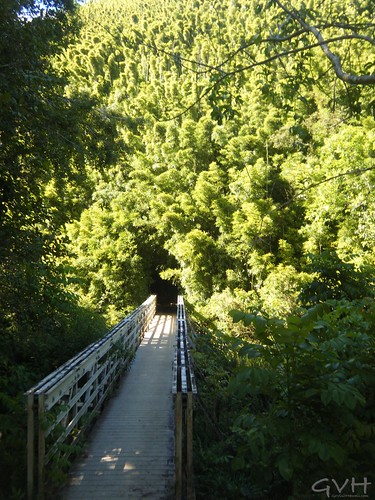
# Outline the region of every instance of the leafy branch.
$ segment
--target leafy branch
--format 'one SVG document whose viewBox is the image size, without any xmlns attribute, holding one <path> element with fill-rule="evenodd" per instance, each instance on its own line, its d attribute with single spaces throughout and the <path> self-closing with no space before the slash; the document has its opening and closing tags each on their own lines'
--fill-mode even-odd
<svg viewBox="0 0 375 500">
<path fill-rule="evenodd" d="M 305 31 L 313 34 L 322 50 L 331 63 L 338 78 L 347 83 L 354 85 L 364 85 L 375 84 L 375 73 L 364 75 L 357 75 L 346 73 L 343 69 L 340 57 L 335 54 L 329 49 L 328 44 L 333 40 L 325 40 L 318 28 L 307 23 L 293 10 L 288 9 L 285 5 L 278 0 L 274 1 L 281 9 L 302 26 Z M 346 36 L 347 39 L 360 39 L 369 42 L 373 45 L 375 45 L 375 41 L 370 37 L 358 34 L 353 32 L 352 34 Z"/>
<path fill-rule="evenodd" d="M 339 178 L 341 178 L 350 175 L 361 175 L 366 172 L 370 171 L 375 170 L 375 165 L 366 168 L 350 170 L 324 179 L 318 182 L 312 183 L 303 189 L 299 191 L 287 201 L 277 208 L 281 209 L 287 206 L 295 199 L 301 196 L 308 191 L 323 184 Z"/>
<path fill-rule="evenodd" d="M 276 60 L 300 53 L 321 46 L 321 42 L 317 42 L 301 47 L 295 48 L 281 52 L 277 52 L 277 53 L 259 61 L 255 61 L 250 64 L 239 67 L 231 71 L 225 72 L 218 77 L 214 83 L 205 89 L 205 90 L 194 102 L 179 113 L 171 117 L 160 120 L 161 122 L 170 121 L 177 119 L 184 115 L 197 105 L 199 103 L 225 80 L 237 74 L 256 68 L 256 67 L 265 65 Z M 352 39 L 353 35 L 340 35 L 342 36 L 332 37 L 324 42 L 328 43 L 346 40 L 349 38 Z M 279 41 L 277 37 L 273 37 L 261 41 L 261 42 L 270 41 L 275 42 Z M 242 51 L 256 42 L 252 42 L 251 44 L 242 47 L 236 52 Z M 212 70 L 217 70 L 217 67 L 212 67 Z M 286 38 L 282 38 L 279 40 L 283 40 Z M 375 81 L 375 74 L 373 76 Z M 229 57 L 226 61 L 229 61 Z"/>
</svg>

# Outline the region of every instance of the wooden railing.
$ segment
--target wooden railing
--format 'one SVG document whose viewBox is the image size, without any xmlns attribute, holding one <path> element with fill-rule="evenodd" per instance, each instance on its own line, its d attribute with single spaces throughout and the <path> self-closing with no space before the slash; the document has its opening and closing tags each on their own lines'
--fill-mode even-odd
<svg viewBox="0 0 375 500">
<path fill-rule="evenodd" d="M 154 295 L 112 329 L 101 339 L 87 348 L 44 379 L 26 393 L 28 418 L 28 473 L 27 484 L 28 498 L 44 499 L 45 472 L 46 467 L 56 455 L 66 457 L 70 455 L 79 439 L 98 413 L 104 401 L 110 394 L 121 373 L 126 369 L 142 339 L 144 332 L 155 315 L 156 307 L 156 296 Z"/>
<path fill-rule="evenodd" d="M 183 300 L 182 296 L 178 296 L 177 309 L 177 342 L 174 362 L 173 377 L 173 392 L 175 400 L 175 456 L 176 478 L 176 500 L 186 499 L 190 500 L 195 498 L 194 484 L 193 479 L 193 398 L 197 391 L 190 352 L 191 339 L 189 337 L 188 324 Z"/>
</svg>

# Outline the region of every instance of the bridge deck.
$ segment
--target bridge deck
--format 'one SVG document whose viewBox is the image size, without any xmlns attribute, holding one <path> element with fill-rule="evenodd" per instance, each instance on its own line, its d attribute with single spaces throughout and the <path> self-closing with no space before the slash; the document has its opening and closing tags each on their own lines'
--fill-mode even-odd
<svg viewBox="0 0 375 500">
<path fill-rule="evenodd" d="M 106 498 L 110 500 L 148 498 L 154 500 L 172 498 L 174 493 L 174 422 L 173 403 L 171 391 L 175 335 L 175 317 L 171 315 L 156 315 L 144 337 L 129 371 L 125 376 L 118 391 L 109 402 L 90 435 L 85 456 L 73 468 L 69 476 L 69 484 L 62 496 L 64 500 L 94 500 Z"/>
</svg>

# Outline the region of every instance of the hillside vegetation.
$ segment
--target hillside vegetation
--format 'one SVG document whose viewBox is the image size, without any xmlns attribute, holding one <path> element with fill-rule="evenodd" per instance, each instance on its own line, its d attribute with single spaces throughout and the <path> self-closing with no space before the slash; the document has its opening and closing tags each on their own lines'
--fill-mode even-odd
<svg viewBox="0 0 375 500">
<path fill-rule="evenodd" d="M 346 478 L 370 479 L 375 455 L 374 347 L 375 197 L 375 47 L 374 6 L 372 0 L 268 0 L 92 0 L 79 7 L 66 1 L 45 3 L 43 16 L 38 2 L 9 0 L 1 15 L 0 68 L 0 211 L 1 215 L 0 308 L 2 343 L 0 358 L 0 454 L 3 498 L 23 498 L 25 471 L 17 466 L 24 447 L 23 391 L 101 334 L 148 296 L 157 275 L 177 285 L 187 300 L 198 331 L 195 358 L 200 395 L 196 410 L 195 462 L 198 498 L 308 498 L 316 481 L 329 477 L 344 485 Z"/>
</svg>

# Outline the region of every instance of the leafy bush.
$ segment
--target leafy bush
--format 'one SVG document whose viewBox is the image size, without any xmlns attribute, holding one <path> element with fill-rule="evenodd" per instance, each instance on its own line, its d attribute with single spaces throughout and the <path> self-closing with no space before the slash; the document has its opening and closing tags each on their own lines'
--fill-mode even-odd
<svg viewBox="0 0 375 500">
<path fill-rule="evenodd" d="M 212 336 L 214 357 L 210 352 L 209 370 L 214 373 L 213 364 L 221 358 L 238 359 L 238 363 L 225 371 L 224 384 L 215 384 L 213 375 L 199 378 L 205 398 L 210 383 L 208 400 L 222 400 L 222 414 L 215 421 L 222 434 L 210 441 L 206 427 L 198 430 L 197 438 L 199 463 L 197 467 L 199 489 L 203 492 L 212 491 L 207 498 L 214 498 L 215 483 L 221 491 L 226 491 L 226 498 L 299 498 L 310 493 L 314 482 L 324 477 L 333 477 L 339 480 L 358 475 L 371 477 L 375 430 L 375 404 L 372 388 L 375 370 L 371 362 L 375 347 L 373 332 L 375 321 L 375 307 L 372 300 L 366 299 L 351 302 L 345 299 L 328 301 L 309 308 L 301 315 L 288 316 L 286 320 L 235 311 L 230 312 L 235 322 L 242 322 L 248 327 L 249 337 L 233 341 L 223 349 L 217 336 Z M 200 367 L 202 351 L 197 358 Z"/>
</svg>

